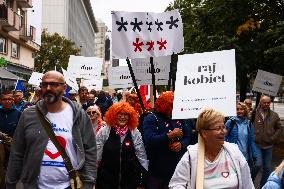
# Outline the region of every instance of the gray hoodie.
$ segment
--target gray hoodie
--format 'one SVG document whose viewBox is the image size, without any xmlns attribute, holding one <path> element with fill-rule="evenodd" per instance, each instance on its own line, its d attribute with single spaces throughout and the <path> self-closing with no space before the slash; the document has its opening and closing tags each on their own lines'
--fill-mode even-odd
<svg viewBox="0 0 284 189">
<path fill-rule="evenodd" d="M 21 116 L 16 130 L 14 134 L 6 178 L 6 185 L 7 189 L 16 189 L 16 183 L 20 180 L 24 183 L 24 188 L 31 189 L 38 189 L 38 178 L 40 171 L 41 163 L 48 141 L 48 137 L 42 125 L 41 124 L 36 112 L 35 106 L 32 106 L 24 111 Z M 72 102 L 63 96 L 63 100 L 71 106 L 73 110 L 73 125 L 72 132 L 74 148 L 77 157 L 79 168 L 79 172 L 85 189 L 91 189 L 95 183 L 97 170 L 96 167 L 96 141 L 91 122 L 89 118 L 77 102 Z M 36 106 L 38 106 L 41 112 L 46 116 L 47 111 L 44 105 L 43 101 L 39 101 Z"/>
</svg>

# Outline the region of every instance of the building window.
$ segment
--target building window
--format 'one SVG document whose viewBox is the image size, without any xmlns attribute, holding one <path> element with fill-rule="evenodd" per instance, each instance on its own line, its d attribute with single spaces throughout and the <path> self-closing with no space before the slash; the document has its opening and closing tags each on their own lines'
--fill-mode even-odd
<svg viewBox="0 0 284 189">
<path fill-rule="evenodd" d="M 19 58 L 19 45 L 17 43 L 13 42 L 12 41 L 11 50 L 11 56 L 15 58 Z"/>
<path fill-rule="evenodd" d="M 6 38 L 4 38 L 0 36 L 0 53 L 6 54 L 7 52 L 7 42 Z"/>
</svg>

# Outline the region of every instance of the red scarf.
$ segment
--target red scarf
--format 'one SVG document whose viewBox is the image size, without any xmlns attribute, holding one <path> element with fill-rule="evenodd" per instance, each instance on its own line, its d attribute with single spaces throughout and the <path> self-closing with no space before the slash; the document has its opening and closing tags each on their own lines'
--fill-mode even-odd
<svg viewBox="0 0 284 189">
<path fill-rule="evenodd" d="M 102 120 L 100 119 L 98 119 L 98 123 L 96 124 L 98 124 L 96 130 L 96 135 L 101 128 L 102 126 Z"/>
<path fill-rule="evenodd" d="M 123 127 L 116 126 L 114 127 L 116 132 L 116 134 L 117 134 L 121 137 L 125 136 L 125 134 L 126 134 L 128 130 L 128 126 L 127 125 Z"/>
</svg>

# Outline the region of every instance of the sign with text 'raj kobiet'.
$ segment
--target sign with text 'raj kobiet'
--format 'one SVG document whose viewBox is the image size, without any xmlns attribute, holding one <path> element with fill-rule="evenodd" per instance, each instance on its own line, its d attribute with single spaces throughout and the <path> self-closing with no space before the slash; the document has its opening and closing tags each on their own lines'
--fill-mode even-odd
<svg viewBox="0 0 284 189">
<path fill-rule="evenodd" d="M 225 51 L 220 51 L 201 53 L 182 55 L 178 57 L 176 80 L 175 86 L 176 85 L 174 102 L 172 116 L 175 119 L 197 118 L 201 111 L 206 108 L 212 108 L 223 113 L 226 116 L 236 116 L 236 79 L 235 56 L 235 50 L 223 50 Z"/>
<path fill-rule="evenodd" d="M 120 88 L 127 88 L 133 86 L 133 84 L 129 69 L 127 66 L 121 66 L 117 67 L 110 67 L 108 71 L 108 77 L 109 87 L 113 89 Z"/>
<path fill-rule="evenodd" d="M 99 79 L 101 75 L 102 66 L 103 60 L 102 58 L 93 57 L 89 57 L 79 56 L 70 55 L 69 61 L 67 69 L 68 74 L 72 75 L 74 78 L 93 79 Z"/>
<path fill-rule="evenodd" d="M 134 74 L 138 85 L 148 85 L 152 84 L 152 78 L 150 62 L 149 58 L 145 58 L 143 59 L 132 59 L 131 61 L 133 69 Z M 156 85 L 167 85 L 168 83 L 170 69 L 170 65 L 171 57 L 169 56 L 165 56 L 163 57 L 157 57 L 153 58 L 154 69 L 155 75 L 155 81 Z"/>
<path fill-rule="evenodd" d="M 181 17 L 177 10 L 170 11 L 161 13 L 143 12 L 134 12 L 112 11 L 112 52 L 113 58 L 120 59 L 124 59 L 128 57 L 129 59 L 154 57 L 171 55 L 183 51 L 184 46 L 183 29 L 183 25 Z"/>
<path fill-rule="evenodd" d="M 277 93 L 282 80 L 282 76 L 261 70 L 258 70 L 257 74 L 252 90 L 255 91 L 268 95 L 275 96 L 277 96 Z"/>
</svg>

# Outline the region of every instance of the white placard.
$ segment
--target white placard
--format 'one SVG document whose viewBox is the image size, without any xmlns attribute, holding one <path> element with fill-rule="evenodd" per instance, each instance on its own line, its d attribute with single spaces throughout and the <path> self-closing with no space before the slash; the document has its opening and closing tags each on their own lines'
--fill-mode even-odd
<svg viewBox="0 0 284 189">
<path fill-rule="evenodd" d="M 42 81 L 42 76 L 45 74 L 37 72 L 33 72 L 28 82 L 30 84 L 38 87 Z"/>
<path fill-rule="evenodd" d="M 131 61 L 133 69 L 134 74 L 138 85 L 145 85 L 152 84 L 152 77 L 151 70 L 150 61 L 149 57 L 144 59 L 132 59 Z M 153 62 L 155 70 L 155 84 L 158 85 L 167 85 L 168 83 L 170 68 L 171 56 L 165 56 L 163 57 L 157 57 L 153 58 Z"/>
<path fill-rule="evenodd" d="M 83 80 L 83 86 L 87 87 L 89 91 L 93 89 L 97 91 L 100 90 L 102 90 L 103 83 L 103 79 L 101 78 L 99 79 Z"/>
<path fill-rule="evenodd" d="M 108 71 L 108 77 L 109 87 L 113 89 L 120 88 L 127 88 L 133 86 L 133 84 L 132 79 L 129 70 L 130 69 L 126 66 L 122 66 L 118 67 L 110 67 Z"/>
<path fill-rule="evenodd" d="M 91 79 L 100 79 L 102 67 L 103 59 L 101 58 L 94 57 L 90 57 L 78 56 L 70 55 L 69 61 L 67 69 L 67 72 L 71 75 L 76 78 Z"/>
<path fill-rule="evenodd" d="M 258 70 L 256 78 L 254 82 L 253 89 L 251 90 L 255 91 L 268 95 L 273 96 L 277 96 L 277 93 L 282 80 L 282 76 L 261 70 Z"/>
<path fill-rule="evenodd" d="M 62 69 L 62 73 L 63 73 L 66 84 L 70 86 L 73 89 L 77 91 L 79 90 L 79 88 L 78 84 L 76 80 L 76 78 L 72 77 L 72 75 L 68 73 L 65 69 L 61 68 Z"/>
<path fill-rule="evenodd" d="M 235 56 L 235 50 L 223 50 L 225 51 L 220 51 L 201 53 L 181 55 L 178 58 L 176 78 L 173 110 L 172 115 L 174 119 L 178 119 L 197 118 L 200 112 L 205 108 L 212 108 L 221 112 L 226 116 L 236 116 L 236 79 Z"/>
<path fill-rule="evenodd" d="M 112 52 L 113 58 L 118 59 L 124 59 L 128 57 L 129 59 L 142 58 L 164 56 L 170 55 L 174 53 L 178 53 L 183 51 L 184 46 L 183 29 L 183 25 L 181 17 L 177 10 L 170 11 L 161 13 L 143 12 L 130 12 L 116 11 L 112 12 Z"/>
</svg>

